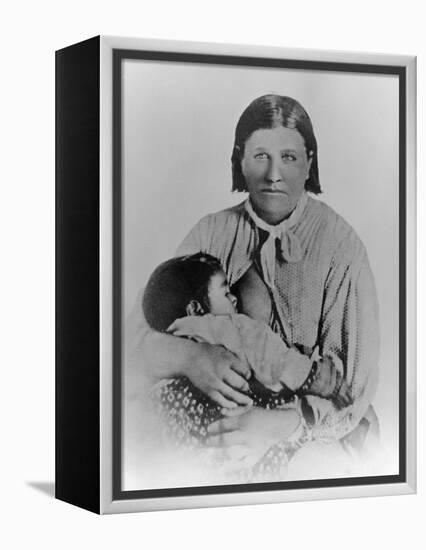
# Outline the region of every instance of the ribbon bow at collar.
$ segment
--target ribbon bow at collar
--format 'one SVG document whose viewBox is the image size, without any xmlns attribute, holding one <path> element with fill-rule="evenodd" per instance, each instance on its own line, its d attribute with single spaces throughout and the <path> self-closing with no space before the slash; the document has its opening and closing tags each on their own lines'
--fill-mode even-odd
<svg viewBox="0 0 426 550">
<path fill-rule="evenodd" d="M 302 259 L 303 253 L 299 238 L 293 233 L 292 229 L 299 220 L 307 201 L 307 194 L 303 193 L 296 207 L 290 216 L 277 225 L 270 225 L 256 215 L 254 211 L 249 198 L 245 203 L 245 209 L 248 214 L 257 227 L 268 233 L 268 236 L 260 251 L 260 255 L 261 265 L 265 282 L 271 289 L 275 289 L 276 242 L 279 242 L 282 255 L 285 260 L 290 263 L 295 263 Z"/>
</svg>

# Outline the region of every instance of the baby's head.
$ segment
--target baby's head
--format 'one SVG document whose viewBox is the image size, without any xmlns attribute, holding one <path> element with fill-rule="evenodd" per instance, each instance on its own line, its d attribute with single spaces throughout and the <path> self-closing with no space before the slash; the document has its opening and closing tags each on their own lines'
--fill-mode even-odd
<svg viewBox="0 0 426 550">
<path fill-rule="evenodd" d="M 236 312 L 236 298 L 231 294 L 226 276 L 219 261 L 211 255 L 202 253 L 174 258 L 162 263 L 155 269 L 148 282 L 144 294 L 142 304 L 144 314 L 148 323 L 153 329 L 163 332 L 177 319 L 190 315 L 203 315 L 209 313 L 216 315 L 228 315 Z"/>
</svg>

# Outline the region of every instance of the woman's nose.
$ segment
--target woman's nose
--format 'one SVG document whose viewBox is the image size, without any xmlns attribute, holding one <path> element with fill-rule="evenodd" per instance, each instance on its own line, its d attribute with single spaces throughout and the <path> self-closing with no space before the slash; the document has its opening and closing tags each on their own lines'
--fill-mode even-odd
<svg viewBox="0 0 426 550">
<path fill-rule="evenodd" d="M 237 307 L 237 300 L 236 296 L 235 296 L 232 294 L 230 294 L 230 298 L 232 303 L 235 308 Z"/>
<path fill-rule="evenodd" d="M 268 182 L 272 183 L 282 181 L 282 175 L 280 171 L 279 163 L 278 161 L 274 159 L 270 159 L 265 177 Z"/>
</svg>

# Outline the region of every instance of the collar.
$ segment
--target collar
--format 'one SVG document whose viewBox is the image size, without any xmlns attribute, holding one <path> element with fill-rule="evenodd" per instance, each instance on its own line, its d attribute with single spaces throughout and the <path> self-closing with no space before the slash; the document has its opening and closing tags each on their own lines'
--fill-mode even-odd
<svg viewBox="0 0 426 550">
<path fill-rule="evenodd" d="M 244 206 L 247 213 L 256 226 L 269 234 L 260 251 L 261 264 L 263 272 L 264 280 L 271 289 L 275 289 L 275 281 L 276 244 L 278 240 L 280 247 L 283 259 L 291 264 L 299 261 L 303 258 L 303 253 L 299 238 L 295 234 L 293 229 L 299 220 L 308 201 L 308 195 L 304 191 L 295 208 L 289 217 L 277 225 L 270 225 L 263 220 L 255 213 L 249 198 L 245 201 Z"/>
</svg>

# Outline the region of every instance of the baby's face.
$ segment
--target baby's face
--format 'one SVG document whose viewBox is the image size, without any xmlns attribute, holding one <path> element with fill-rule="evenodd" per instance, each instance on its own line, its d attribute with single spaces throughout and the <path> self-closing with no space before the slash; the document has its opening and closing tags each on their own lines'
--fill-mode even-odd
<svg viewBox="0 0 426 550">
<path fill-rule="evenodd" d="M 210 313 L 214 315 L 229 315 L 237 312 L 236 305 L 237 307 L 237 298 L 231 293 L 227 279 L 223 271 L 220 271 L 211 277 L 209 285 L 208 296 L 210 307 Z"/>
</svg>

